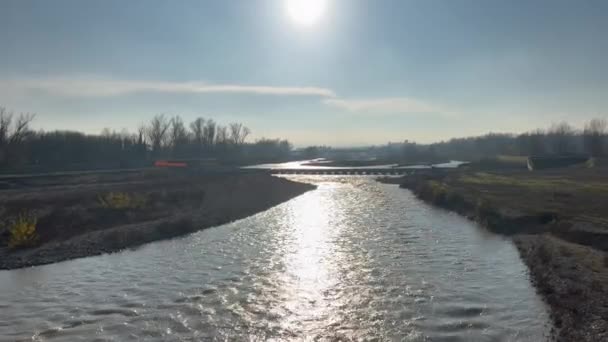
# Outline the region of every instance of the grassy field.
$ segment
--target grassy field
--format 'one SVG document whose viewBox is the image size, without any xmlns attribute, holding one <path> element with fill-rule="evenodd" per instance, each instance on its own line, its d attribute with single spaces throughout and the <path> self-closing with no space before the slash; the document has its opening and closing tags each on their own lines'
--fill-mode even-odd
<svg viewBox="0 0 608 342">
<path fill-rule="evenodd" d="M 452 176 L 446 180 L 449 185 L 469 196 L 473 195 L 485 198 L 499 207 L 507 207 L 531 214 L 541 212 L 552 211 L 564 219 L 592 220 L 598 222 L 605 220 L 608 215 L 605 211 L 605 205 L 608 201 L 608 173 L 602 169 L 560 169 L 562 170 L 540 171 L 530 172 L 526 171 L 516 172 L 470 172 Z"/>
</svg>

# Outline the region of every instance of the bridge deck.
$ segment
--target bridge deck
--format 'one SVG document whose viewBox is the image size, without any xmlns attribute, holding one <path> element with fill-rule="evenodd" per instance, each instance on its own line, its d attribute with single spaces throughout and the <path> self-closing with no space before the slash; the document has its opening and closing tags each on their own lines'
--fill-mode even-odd
<svg viewBox="0 0 608 342">
<path fill-rule="evenodd" d="M 272 174 L 294 174 L 317 175 L 404 175 L 413 171 L 410 169 L 400 169 L 392 168 L 394 169 L 380 168 L 352 168 L 330 169 L 315 169 L 293 168 L 284 168 L 282 169 L 272 169 L 268 171 Z"/>
</svg>

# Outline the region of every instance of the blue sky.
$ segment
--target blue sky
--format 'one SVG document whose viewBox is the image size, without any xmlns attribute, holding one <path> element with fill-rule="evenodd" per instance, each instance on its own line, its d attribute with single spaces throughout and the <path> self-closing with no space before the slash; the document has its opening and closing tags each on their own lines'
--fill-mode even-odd
<svg viewBox="0 0 608 342">
<path fill-rule="evenodd" d="M 35 128 L 72 129 L 96 133 L 107 127 L 131 130 L 157 113 L 180 114 L 186 122 L 198 116 L 211 117 L 220 122 L 241 121 L 252 129 L 254 137 L 286 137 L 297 145 L 326 144 L 341 146 L 384 143 L 406 139 L 427 142 L 488 132 L 521 132 L 564 119 L 578 126 L 590 118 L 606 116 L 608 95 L 608 1 L 524 0 L 331 0 L 325 13 L 313 26 L 300 26 L 288 17 L 284 0 L 179 1 L 159 0 L 54 1 L 4 0 L 0 2 L 0 105 L 19 112 L 36 112 Z"/>
</svg>

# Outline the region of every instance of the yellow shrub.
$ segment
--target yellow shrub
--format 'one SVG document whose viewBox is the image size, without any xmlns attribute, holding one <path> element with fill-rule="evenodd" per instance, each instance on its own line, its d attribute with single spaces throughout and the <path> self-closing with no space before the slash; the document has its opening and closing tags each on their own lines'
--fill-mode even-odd
<svg viewBox="0 0 608 342">
<path fill-rule="evenodd" d="M 35 216 L 31 215 L 24 215 L 19 216 L 11 225 L 9 230 L 10 234 L 9 247 L 14 249 L 34 246 L 38 241 L 39 237 L 36 228 L 37 220 Z"/>
<path fill-rule="evenodd" d="M 146 200 L 145 196 L 137 195 L 131 195 L 127 193 L 123 192 L 111 192 L 104 195 L 99 195 L 99 202 L 102 207 L 112 209 L 136 209 L 144 207 Z"/>
</svg>

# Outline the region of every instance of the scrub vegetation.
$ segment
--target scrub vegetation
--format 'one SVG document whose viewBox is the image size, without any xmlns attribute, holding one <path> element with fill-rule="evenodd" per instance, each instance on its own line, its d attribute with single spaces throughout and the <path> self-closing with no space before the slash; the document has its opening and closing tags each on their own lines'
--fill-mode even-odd
<svg viewBox="0 0 608 342">
<path fill-rule="evenodd" d="M 33 247 L 38 243 L 39 237 L 36 229 L 37 219 L 33 214 L 24 213 L 16 217 L 9 225 L 8 231 L 10 236 L 8 243 L 8 248 L 15 249 Z"/>
<path fill-rule="evenodd" d="M 0 227 L 0 270 L 54 262 L 62 260 L 117 251 L 149 242 L 178 236 L 245 217 L 267 209 L 315 187 L 271 176 L 263 172 L 211 174 L 200 174 L 195 171 L 158 169 L 133 172 L 91 174 L 75 176 L 64 175 L 27 178 L 3 178 L 9 189 L 0 190 L 0 222 L 4 222 Z"/>
<path fill-rule="evenodd" d="M 539 292 L 550 306 L 557 337 L 566 341 L 600 341 L 608 338 L 608 214 L 605 209 L 608 202 L 608 169 L 602 168 L 573 167 L 541 171 L 520 171 L 509 169 L 480 170 L 474 165 L 455 170 L 445 171 L 432 170 L 403 178 L 401 187 L 410 189 L 423 200 L 459 213 L 477 221 L 493 232 L 512 237 L 530 271 L 531 277 Z"/>
<path fill-rule="evenodd" d="M 147 202 L 146 196 L 126 193 L 124 192 L 111 192 L 99 196 L 99 203 L 103 208 L 120 210 L 133 209 L 144 209 Z"/>
</svg>

